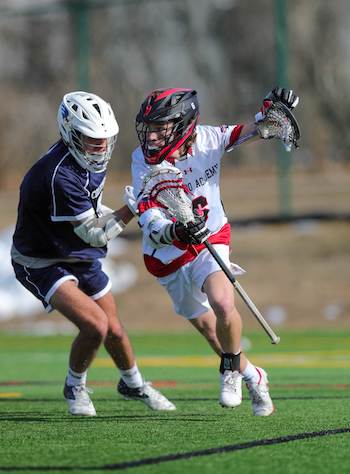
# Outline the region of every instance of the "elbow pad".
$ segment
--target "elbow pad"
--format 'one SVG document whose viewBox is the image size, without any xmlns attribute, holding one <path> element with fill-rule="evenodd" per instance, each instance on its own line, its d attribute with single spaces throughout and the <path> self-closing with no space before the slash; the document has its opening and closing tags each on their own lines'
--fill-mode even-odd
<svg viewBox="0 0 350 474">
<path fill-rule="evenodd" d="M 74 233 L 85 242 L 93 247 L 102 247 L 106 245 L 108 241 L 118 236 L 125 228 L 125 224 L 121 220 L 117 221 L 113 215 L 111 214 L 100 218 L 90 218 L 84 221 L 79 225 L 74 228 Z"/>
</svg>

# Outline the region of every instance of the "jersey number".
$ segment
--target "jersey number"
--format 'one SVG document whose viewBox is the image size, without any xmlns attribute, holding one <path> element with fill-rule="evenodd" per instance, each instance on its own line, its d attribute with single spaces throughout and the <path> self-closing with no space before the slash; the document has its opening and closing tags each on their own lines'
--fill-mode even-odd
<svg viewBox="0 0 350 474">
<path fill-rule="evenodd" d="M 200 196 L 195 198 L 192 201 L 193 211 L 195 211 L 198 216 L 204 216 L 206 220 L 208 215 L 209 211 L 210 210 L 206 207 L 208 204 L 207 200 L 205 196 Z"/>
</svg>

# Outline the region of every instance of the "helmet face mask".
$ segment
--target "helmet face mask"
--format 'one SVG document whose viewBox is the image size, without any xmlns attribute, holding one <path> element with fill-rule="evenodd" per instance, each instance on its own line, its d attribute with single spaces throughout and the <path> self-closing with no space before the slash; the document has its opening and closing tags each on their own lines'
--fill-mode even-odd
<svg viewBox="0 0 350 474">
<path fill-rule="evenodd" d="M 164 124 L 156 123 L 152 123 L 148 124 L 141 122 L 137 125 L 137 134 L 143 150 L 146 161 L 150 164 L 156 164 L 160 162 L 159 158 L 167 152 L 171 148 L 174 141 L 178 135 L 176 132 L 176 125 L 172 122 L 165 122 Z M 164 157 L 161 161 L 163 161 Z"/>
<path fill-rule="evenodd" d="M 111 157 L 119 130 L 118 125 L 110 105 L 98 96 L 85 92 L 79 91 L 70 93 L 65 95 L 59 108 L 57 119 L 60 133 L 64 142 L 67 146 L 73 156 L 81 167 L 95 173 L 104 172 Z"/>
<path fill-rule="evenodd" d="M 189 141 L 193 135 L 199 116 L 198 104 L 196 91 L 189 89 L 168 89 L 166 90 L 157 90 L 151 93 L 142 104 L 139 112 L 136 118 L 136 130 L 146 162 L 151 165 L 161 163 L 163 160 L 171 158 L 173 154 Z"/>
<path fill-rule="evenodd" d="M 106 169 L 114 148 L 118 136 L 115 136 L 101 139 L 93 138 L 82 134 L 73 128 L 71 132 L 72 141 L 74 145 L 75 152 L 82 158 L 83 162 L 76 158 L 79 164 L 90 171 L 95 172 L 102 172 Z"/>
</svg>

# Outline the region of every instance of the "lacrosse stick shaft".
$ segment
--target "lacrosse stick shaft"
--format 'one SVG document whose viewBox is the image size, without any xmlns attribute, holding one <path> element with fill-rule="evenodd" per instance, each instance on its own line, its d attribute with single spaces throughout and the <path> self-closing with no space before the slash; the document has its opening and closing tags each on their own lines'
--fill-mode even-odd
<svg viewBox="0 0 350 474">
<path fill-rule="evenodd" d="M 275 334 L 275 333 L 266 321 L 256 306 L 242 287 L 237 281 L 232 273 L 211 244 L 205 240 L 204 244 L 210 253 L 219 265 L 222 270 L 230 281 L 238 293 L 246 304 L 253 315 L 257 320 L 271 340 L 272 344 L 278 344 L 280 341 L 280 337 Z"/>
</svg>

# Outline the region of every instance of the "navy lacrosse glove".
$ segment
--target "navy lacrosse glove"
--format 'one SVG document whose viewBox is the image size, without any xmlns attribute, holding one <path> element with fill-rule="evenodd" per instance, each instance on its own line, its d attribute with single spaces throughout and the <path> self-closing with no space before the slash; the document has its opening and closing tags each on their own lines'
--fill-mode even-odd
<svg viewBox="0 0 350 474">
<path fill-rule="evenodd" d="M 289 109 L 293 109 L 294 108 L 298 105 L 299 101 L 299 97 L 292 91 L 294 90 L 290 90 L 283 88 L 276 87 L 271 91 L 268 94 L 265 98 L 265 100 L 270 100 L 274 102 L 278 102 L 277 101 L 281 102 L 286 105 Z"/>
</svg>

